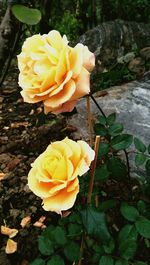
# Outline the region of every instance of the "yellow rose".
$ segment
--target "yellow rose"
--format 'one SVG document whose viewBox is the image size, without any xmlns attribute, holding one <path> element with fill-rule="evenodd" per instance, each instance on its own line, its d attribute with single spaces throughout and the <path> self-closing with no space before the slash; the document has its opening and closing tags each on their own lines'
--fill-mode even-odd
<svg viewBox="0 0 150 265">
<path fill-rule="evenodd" d="M 52 30 L 48 34 L 40 35 L 35 35 L 26 39 L 22 48 L 22 52 L 18 56 L 18 66 L 20 71 L 19 78 L 19 84 L 22 89 L 21 94 L 25 102 L 32 103 L 43 101 L 44 103 L 44 110 L 46 114 L 49 112 L 57 113 L 71 111 L 76 103 L 77 99 L 89 93 L 90 91 L 90 71 L 94 68 L 95 62 L 95 55 L 89 51 L 87 47 L 81 44 L 78 44 L 73 48 L 68 45 L 68 41 L 65 35 L 62 38 L 58 31 Z"/>
<path fill-rule="evenodd" d="M 28 183 L 29 187 L 35 194 L 43 199 L 43 208 L 47 211 L 53 211 L 61 215 L 61 211 L 71 208 L 74 204 L 77 195 L 79 191 L 79 185 L 78 176 L 82 175 L 88 171 L 92 160 L 94 159 L 95 153 L 87 143 L 81 140 L 76 142 L 70 139 L 66 138 L 64 140 L 51 143 L 43 153 L 37 158 L 33 164 L 28 176 Z"/>
</svg>

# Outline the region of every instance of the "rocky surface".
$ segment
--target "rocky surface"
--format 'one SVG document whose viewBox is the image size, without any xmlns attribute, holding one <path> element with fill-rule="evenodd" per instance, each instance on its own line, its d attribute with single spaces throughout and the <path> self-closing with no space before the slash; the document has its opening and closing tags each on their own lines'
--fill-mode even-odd
<svg viewBox="0 0 150 265">
<path fill-rule="evenodd" d="M 98 72 L 103 72 L 111 69 L 114 64 L 119 63 L 129 63 L 131 60 L 131 64 L 129 69 L 135 73 L 141 74 L 145 71 L 144 65 L 146 61 L 150 59 L 149 52 L 150 54 L 150 29 L 149 24 L 140 23 L 124 21 L 120 20 L 114 20 L 116 21 L 111 21 L 103 23 L 99 25 L 93 29 L 88 31 L 79 38 L 79 41 L 88 46 L 91 51 L 95 53 L 96 57 L 96 64 Z M 132 50 L 132 57 L 127 55 L 131 55 Z M 126 62 L 127 56 L 128 60 Z"/>
<path fill-rule="evenodd" d="M 105 113 L 107 115 L 113 112 L 117 112 L 117 120 L 124 124 L 125 131 L 134 135 L 142 139 L 146 144 L 150 143 L 150 132 L 149 134 L 150 128 L 150 76 L 148 73 L 141 82 L 136 81 L 119 86 L 113 87 L 105 91 L 105 93 L 99 92 L 95 93 L 94 96 L 98 103 L 101 107 Z M 69 120 L 70 123 L 78 128 L 78 130 L 75 134 L 75 138 L 82 138 L 87 140 L 89 139 L 87 123 L 86 122 L 87 118 L 86 99 L 81 99 L 77 105 L 77 114 L 73 115 Z M 94 122 L 100 113 L 96 105 L 91 101 L 91 111 Z"/>
</svg>

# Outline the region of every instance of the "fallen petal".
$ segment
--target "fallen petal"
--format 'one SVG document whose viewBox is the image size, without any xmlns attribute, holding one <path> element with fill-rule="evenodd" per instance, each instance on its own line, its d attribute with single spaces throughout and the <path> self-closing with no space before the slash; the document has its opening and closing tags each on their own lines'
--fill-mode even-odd
<svg viewBox="0 0 150 265">
<path fill-rule="evenodd" d="M 11 254 L 17 251 L 17 242 L 13 241 L 12 239 L 8 239 L 7 242 L 7 244 L 5 250 L 6 254 Z"/>
<path fill-rule="evenodd" d="M 6 174 L 4 173 L 0 173 L 0 181 L 4 179 Z"/>
<path fill-rule="evenodd" d="M 9 236 L 9 238 L 12 238 L 16 236 L 18 232 L 18 230 L 16 229 L 12 229 L 8 227 L 2 225 L 1 228 L 1 234 Z"/>
<path fill-rule="evenodd" d="M 22 228 L 26 227 L 31 221 L 31 217 L 29 216 L 27 216 L 23 218 L 20 224 Z"/>
</svg>

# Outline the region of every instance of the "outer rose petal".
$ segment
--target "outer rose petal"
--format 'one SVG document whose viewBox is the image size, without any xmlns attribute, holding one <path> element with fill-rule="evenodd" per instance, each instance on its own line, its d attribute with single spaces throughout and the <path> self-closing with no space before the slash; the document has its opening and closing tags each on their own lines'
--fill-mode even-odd
<svg viewBox="0 0 150 265">
<path fill-rule="evenodd" d="M 81 49 L 82 50 L 83 58 L 83 67 L 84 67 L 90 72 L 92 71 L 95 66 L 95 57 L 94 53 L 90 52 L 87 46 L 82 45 L 84 44 L 78 43 L 80 44 L 77 44 L 75 48 L 77 47 Z"/>
<path fill-rule="evenodd" d="M 67 137 L 62 141 L 64 142 L 71 148 L 72 152 L 72 154 L 70 158 L 74 166 L 74 168 L 76 167 L 80 159 L 81 153 L 81 149 L 79 144 L 72 140 Z"/>
<path fill-rule="evenodd" d="M 93 161 L 95 156 L 95 151 L 92 149 L 91 148 L 85 141 L 80 140 L 76 142 L 80 145 L 82 151 L 81 152 L 81 157 L 83 157 L 88 166 L 92 163 L 90 162 Z"/>
<path fill-rule="evenodd" d="M 90 90 L 90 75 L 88 71 L 83 67 L 80 74 L 76 80 L 76 88 L 75 92 L 71 98 L 70 100 L 76 100 L 88 94 L 89 94 Z"/>
<path fill-rule="evenodd" d="M 59 32 L 55 30 L 53 30 L 49 32 L 48 35 L 48 39 L 49 41 L 52 46 L 53 47 L 58 50 L 61 50 L 63 47 L 67 45 L 68 41 L 66 37 L 62 39 L 62 38 Z"/>
<path fill-rule="evenodd" d="M 44 210 L 49 211 L 53 211 L 59 214 L 61 214 L 61 211 L 63 211 L 67 210 L 73 206 L 75 202 L 77 194 L 78 194 L 79 190 L 79 185 L 77 180 L 76 187 L 75 186 L 73 191 L 72 189 L 69 193 L 67 190 L 67 188 L 64 189 L 59 192 L 54 196 L 48 197 L 50 198 L 43 199 L 43 206 Z M 74 181 L 72 185 L 74 186 Z"/>
<path fill-rule="evenodd" d="M 83 62 L 83 56 L 82 49 L 78 46 L 76 46 L 73 50 L 73 47 L 70 51 L 69 57 L 70 61 L 70 69 L 72 70 L 73 74 L 73 78 L 76 78 L 80 73 L 82 68 Z"/>
<path fill-rule="evenodd" d="M 64 112 L 71 112 L 74 108 L 76 104 L 77 100 L 73 100 L 75 101 L 69 101 L 65 103 L 62 104 L 59 108 L 55 108 L 53 109 L 49 107 L 44 105 L 44 113 L 46 114 L 50 112 L 55 113 L 53 114 L 58 114 Z"/>
<path fill-rule="evenodd" d="M 32 168 L 29 173 L 28 178 L 28 185 L 30 189 L 31 190 L 38 196 L 42 198 L 47 198 L 54 194 L 60 190 L 66 187 L 66 183 L 55 184 L 52 182 L 39 182 L 35 175 L 36 173 L 34 168 Z"/>
<path fill-rule="evenodd" d="M 48 106 L 50 109 L 50 106 L 53 112 L 53 109 L 61 107 L 59 106 L 64 103 L 70 99 L 74 93 L 76 88 L 75 83 L 71 78 L 64 86 L 62 91 L 61 91 L 57 94 L 44 101 L 44 105 Z"/>
<path fill-rule="evenodd" d="M 95 57 L 94 53 L 91 53 L 88 48 L 87 46 L 84 46 L 83 61 L 83 65 L 87 70 L 91 72 L 95 66 Z"/>
</svg>

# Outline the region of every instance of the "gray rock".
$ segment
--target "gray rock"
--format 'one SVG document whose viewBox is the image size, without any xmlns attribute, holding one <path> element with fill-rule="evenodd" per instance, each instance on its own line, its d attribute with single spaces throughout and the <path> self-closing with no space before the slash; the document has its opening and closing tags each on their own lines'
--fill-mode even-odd
<svg viewBox="0 0 150 265">
<path fill-rule="evenodd" d="M 140 82 L 136 81 L 119 86 L 115 86 L 111 88 L 106 90 L 107 94 L 103 97 L 99 97 L 99 92 L 95 93 L 94 96 L 98 103 L 101 107 L 105 113 L 107 115 L 113 112 L 117 112 L 117 120 L 124 124 L 125 130 L 126 132 L 130 133 L 144 141 L 146 144 L 150 144 L 150 132 L 149 134 L 150 128 L 150 79 Z M 74 133 L 75 138 L 77 139 L 81 138 L 87 141 L 89 140 L 89 136 L 87 122 L 87 118 L 86 99 L 84 98 L 78 102 L 77 107 L 77 114 L 76 114 L 69 118 L 69 123 L 74 126 L 77 127 L 78 131 Z M 100 114 L 98 109 L 95 104 L 91 100 L 91 111 L 94 122 Z"/>
<path fill-rule="evenodd" d="M 116 21 L 111 21 L 103 23 L 92 29 L 88 31 L 80 37 L 78 41 L 88 46 L 91 51 L 95 53 L 97 65 L 102 65 L 101 69 L 97 70 L 102 70 L 106 68 L 108 69 L 117 62 L 117 59 L 123 56 L 132 51 L 139 50 L 146 47 L 150 47 L 150 29 L 149 24 L 140 23 L 124 21 L 120 20 L 114 20 Z"/>
<path fill-rule="evenodd" d="M 129 70 L 135 73 L 140 74 L 144 73 L 145 69 L 145 62 L 141 57 L 137 57 L 132 60 L 130 62 L 128 66 Z"/>
<path fill-rule="evenodd" d="M 146 47 L 140 50 L 140 52 L 141 58 L 142 56 L 145 60 L 149 60 L 150 58 L 150 47 Z"/>
</svg>

